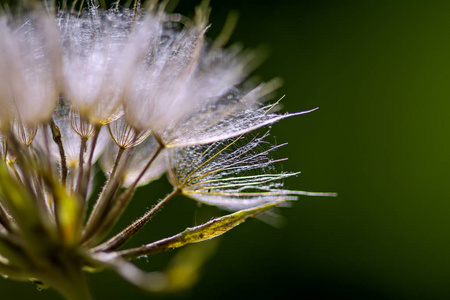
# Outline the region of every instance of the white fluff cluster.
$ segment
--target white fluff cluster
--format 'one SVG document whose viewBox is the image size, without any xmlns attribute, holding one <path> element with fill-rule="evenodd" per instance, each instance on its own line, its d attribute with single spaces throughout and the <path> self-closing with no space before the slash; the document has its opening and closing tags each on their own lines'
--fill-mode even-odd
<svg viewBox="0 0 450 300">
<path fill-rule="evenodd" d="M 6 131 L 11 124 L 16 137 L 25 145 L 33 145 L 43 153 L 47 153 L 55 164 L 67 169 L 71 189 L 75 189 L 79 168 L 87 162 L 93 163 L 107 150 L 101 164 L 107 174 L 113 169 L 119 149 L 133 152 L 133 159 L 150 157 L 157 147 L 170 148 L 194 147 L 229 139 L 296 114 L 281 115 L 270 112 L 273 106 L 260 103 L 277 88 L 277 82 L 262 84 L 249 92 L 237 88 L 247 76 L 248 56 L 238 51 L 217 48 L 206 40 L 207 22 L 207 10 L 199 10 L 194 20 L 181 19 L 156 10 L 143 13 L 130 10 L 112 9 L 105 11 L 92 7 L 79 14 L 60 12 L 56 17 L 35 13 L 15 23 L 4 17 L 0 21 L 0 31 L 3 37 L 0 41 L 0 73 L 7 80 L 0 81 L 0 93 L 2 130 Z M 129 186 L 138 178 L 136 185 L 141 185 L 161 176 L 164 159 L 160 158 L 154 166 L 146 169 L 146 176 L 138 176 L 142 167 L 131 159 L 123 160 L 119 163 L 124 186 Z M 52 120 L 60 131 L 65 163 L 61 158 L 61 150 L 58 144 L 49 142 L 53 130 L 45 125 Z M 147 138 L 153 141 L 139 147 Z M 187 161 L 188 157 L 181 156 L 178 160 Z"/>
<path fill-rule="evenodd" d="M 61 62 L 58 31 L 52 19 L 36 13 L 17 25 L 7 17 L 0 17 L 0 75 L 2 79 L 0 85 L 0 100 L 1 110 L 0 115 L 2 127 L 8 126 L 9 122 L 17 121 L 22 122 L 29 126 L 33 126 L 38 123 L 47 121 L 56 105 L 60 90 Z"/>
</svg>

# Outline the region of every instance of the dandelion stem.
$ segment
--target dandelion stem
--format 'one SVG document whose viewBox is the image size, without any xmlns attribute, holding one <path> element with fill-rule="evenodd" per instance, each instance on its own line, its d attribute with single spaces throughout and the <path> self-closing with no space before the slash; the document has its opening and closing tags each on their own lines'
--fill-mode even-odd
<svg viewBox="0 0 450 300">
<path fill-rule="evenodd" d="M 164 199 L 159 202 L 151 209 L 145 214 L 119 233 L 104 243 L 93 249 L 93 251 L 112 251 L 118 248 L 124 244 L 136 234 L 142 227 L 146 225 L 148 221 L 168 203 L 172 199 L 181 193 L 181 190 L 175 188 L 171 193 L 167 195 Z"/>
<path fill-rule="evenodd" d="M 46 153 L 45 157 L 47 165 L 49 172 L 52 170 L 52 167 L 50 159 L 50 150 L 49 145 L 48 134 L 47 130 L 46 125 L 44 125 L 43 123 L 42 128 L 44 139 L 44 141 Z"/>
<path fill-rule="evenodd" d="M 134 190 L 143 176 L 156 158 L 160 153 L 163 150 L 164 146 L 163 146 L 160 144 L 159 144 L 155 152 L 151 158 L 145 166 L 139 175 L 133 183 L 133 185 L 128 189 L 132 189 Z"/>
<path fill-rule="evenodd" d="M 106 183 L 105 184 L 101 193 L 97 200 L 91 215 L 95 215 L 98 209 L 103 210 L 109 207 L 117 191 L 120 186 L 119 182 L 127 164 L 130 156 L 134 149 L 128 151 L 125 160 L 121 169 L 120 168 L 116 177 L 116 175 L 122 156 L 124 152 L 127 148 L 125 148 L 116 143 L 119 147 L 118 153 L 117 155 L 111 172 Z M 138 137 L 135 133 L 135 135 L 132 144 L 135 142 Z M 108 124 L 108 128 L 111 135 L 110 127 Z M 90 218 L 88 225 L 91 220 Z"/>
<path fill-rule="evenodd" d="M 54 142 L 57 144 L 59 151 L 60 156 L 61 176 L 61 183 L 65 185 L 66 183 L 68 171 L 66 158 L 64 149 L 62 141 L 62 136 L 60 131 L 58 127 L 53 120 L 54 119 L 51 119 L 49 124 L 53 137 Z"/>
<path fill-rule="evenodd" d="M 0 141 L 2 142 L 2 148 L 1 159 L 5 162 L 7 161 L 7 157 L 8 151 L 7 142 L 6 138 L 3 137 L 3 132 L 0 137 Z"/>
<path fill-rule="evenodd" d="M 130 201 L 140 180 L 145 173 L 162 150 L 163 146 L 159 145 L 148 162 L 132 185 L 123 193 L 122 193 L 113 206 L 108 209 L 102 209 L 102 211 L 98 210 L 92 213 L 88 222 L 83 238 L 83 242 L 90 245 L 103 237 L 112 227 L 114 225 L 125 209 Z"/>
<path fill-rule="evenodd" d="M 18 182 L 23 183 L 22 179 L 21 178 L 19 173 L 18 172 L 16 166 L 15 168 L 15 163 L 11 163 L 10 165 L 9 163 L 9 166 L 13 172 Z"/>
<path fill-rule="evenodd" d="M 52 209 L 50 203 L 46 201 L 46 197 L 43 185 L 42 184 L 42 178 L 37 174 L 33 174 L 33 178 L 32 176 L 34 187 L 35 195 L 38 205 L 44 209 L 51 217 L 52 213 Z M 54 205 L 53 209 L 55 213 L 56 211 L 56 207 Z"/>
<path fill-rule="evenodd" d="M 76 191 L 80 191 L 82 178 L 83 178 L 83 172 L 84 158 L 84 154 L 86 150 L 87 138 L 85 137 L 81 137 L 81 143 L 79 157 L 78 175 L 77 182 Z"/>
<path fill-rule="evenodd" d="M 102 191 L 95 204 L 93 209 L 87 222 L 86 229 L 91 228 L 91 223 L 95 221 L 96 216 L 103 216 L 104 212 L 108 209 L 114 196 L 116 192 L 119 187 L 119 181 L 115 174 L 119 163 L 123 153 L 125 149 L 119 147 L 119 151 L 117 155 L 113 169 L 107 181 L 104 186 Z"/>
<path fill-rule="evenodd" d="M 92 165 L 93 158 L 99 134 L 101 129 L 101 125 L 96 125 L 98 126 L 95 126 L 93 139 L 91 144 L 91 148 L 87 164 L 87 169 L 86 180 L 83 181 L 82 190 L 81 189 L 81 194 L 84 200 L 86 200 L 87 196 L 87 191 L 91 173 Z"/>
<path fill-rule="evenodd" d="M 0 224 L 9 232 L 13 231 L 12 230 L 11 218 L 6 211 L 1 203 L 0 204 Z"/>
<path fill-rule="evenodd" d="M 74 176 L 75 178 L 76 167 L 75 165 L 71 165 L 70 168 L 70 175 L 71 173 L 69 184 L 69 191 L 73 191 L 74 189 L 75 180 Z"/>
<path fill-rule="evenodd" d="M 13 133 L 9 130 L 8 134 L 8 138 L 9 144 L 14 153 L 17 157 L 17 163 L 22 173 L 23 184 L 30 194 L 34 196 L 33 199 L 38 209 L 44 216 L 49 217 L 50 212 L 49 208 L 45 202 L 45 197 L 44 197 L 40 186 L 33 180 L 37 178 L 37 175 L 34 171 L 34 165 L 31 158 L 31 149 L 24 149 L 23 147 L 17 140 Z M 36 185 L 32 184 L 35 183 Z"/>
<path fill-rule="evenodd" d="M 113 168 L 109 177 L 110 178 L 112 178 L 115 174 L 117 170 L 120 160 L 125 149 L 121 147 L 119 147 L 118 153 L 115 160 Z"/>
</svg>

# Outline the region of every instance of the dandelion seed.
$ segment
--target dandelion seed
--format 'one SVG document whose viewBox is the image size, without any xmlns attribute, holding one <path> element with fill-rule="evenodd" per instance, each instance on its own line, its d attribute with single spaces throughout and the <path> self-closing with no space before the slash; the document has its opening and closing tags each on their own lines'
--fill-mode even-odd
<svg viewBox="0 0 450 300">
<path fill-rule="evenodd" d="M 283 179 L 299 174 L 297 173 L 277 173 L 274 169 L 275 164 L 285 160 L 281 159 L 275 160 L 270 158 L 271 152 L 284 145 L 273 146 L 264 141 L 269 135 L 268 131 L 266 134 L 252 138 L 247 143 L 242 145 L 244 137 L 217 142 L 209 145 L 170 149 L 167 156 L 168 174 L 170 182 L 184 194 L 201 202 L 234 211 L 251 208 L 268 203 L 282 201 L 297 200 L 297 195 L 324 196 L 331 196 L 333 194 L 283 190 Z"/>
<path fill-rule="evenodd" d="M 140 144 L 147 139 L 147 137 L 151 134 L 150 130 L 139 131 L 135 129 L 126 122 L 125 118 L 121 118 L 109 125 L 108 123 L 108 130 L 113 141 L 119 148 L 126 149 L 138 146 Z"/>
</svg>

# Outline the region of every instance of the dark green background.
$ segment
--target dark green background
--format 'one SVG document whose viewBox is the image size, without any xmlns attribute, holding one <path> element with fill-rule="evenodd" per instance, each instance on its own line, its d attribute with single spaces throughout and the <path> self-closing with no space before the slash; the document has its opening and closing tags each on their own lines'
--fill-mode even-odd
<svg viewBox="0 0 450 300">
<path fill-rule="evenodd" d="M 277 155 L 290 157 L 283 165 L 283 170 L 302 171 L 301 175 L 286 181 L 288 188 L 319 191 L 337 191 L 338 198 L 301 198 L 292 208 L 282 210 L 287 222 L 284 228 L 276 229 L 252 219 L 221 238 L 219 249 L 204 268 L 200 282 L 189 292 L 168 297 L 174 299 L 450 299 L 450 194 L 449 190 L 450 146 L 450 3 L 446 1 L 323 1 L 226 1 L 212 0 L 212 27 L 208 35 L 214 37 L 220 30 L 227 14 L 232 8 L 240 12 L 240 19 L 232 40 L 251 48 L 261 45 L 270 52 L 270 56 L 256 72 L 264 81 L 279 75 L 285 82 L 278 95 L 286 95 L 283 101 L 285 111 L 294 112 L 320 106 L 319 111 L 283 121 L 273 126 L 272 132 L 278 143 L 289 142 Z M 149 227 L 136 243 L 169 235 L 195 223 L 206 208 L 198 208 L 191 199 L 177 198 Z M 90 282 L 97 299 L 134 299 L 165 298 L 161 296 L 150 296 L 125 283 L 115 274 L 107 272 L 90 276 Z M 38 292 L 31 284 L 0 280 L 1 299 L 58 299 L 53 291 Z M 132 207 L 128 219 L 138 215 L 169 187 L 164 180 L 141 191 Z M 146 270 L 161 270 L 172 254 L 163 254 L 138 262 Z M 177 10 L 189 15 L 195 2 L 182 0 Z"/>
</svg>

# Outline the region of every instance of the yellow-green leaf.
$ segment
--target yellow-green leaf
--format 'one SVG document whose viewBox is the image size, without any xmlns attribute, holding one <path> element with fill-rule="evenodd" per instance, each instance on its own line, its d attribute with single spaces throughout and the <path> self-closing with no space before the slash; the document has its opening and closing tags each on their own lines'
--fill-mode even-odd
<svg viewBox="0 0 450 300">
<path fill-rule="evenodd" d="M 250 209 L 238 211 L 238 212 L 215 219 L 201 225 L 187 229 L 180 233 L 171 237 L 164 239 L 136 248 L 124 250 L 117 253 L 121 256 L 128 259 L 170 250 L 181 247 L 187 244 L 199 242 L 219 236 L 235 227 L 243 222 L 247 219 L 276 206 L 285 201 L 282 200 Z"/>
</svg>

